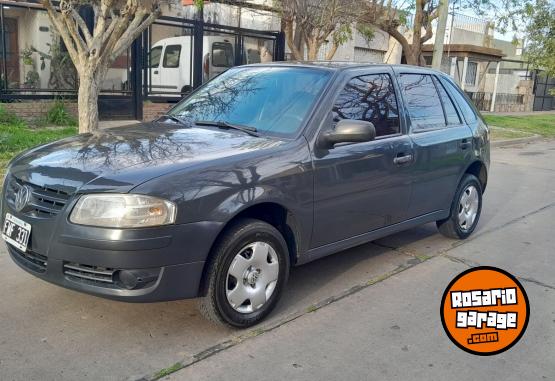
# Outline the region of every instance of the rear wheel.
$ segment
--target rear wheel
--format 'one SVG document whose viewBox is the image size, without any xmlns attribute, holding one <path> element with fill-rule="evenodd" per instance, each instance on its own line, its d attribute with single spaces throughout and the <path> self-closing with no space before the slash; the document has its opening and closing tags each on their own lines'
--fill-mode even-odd
<svg viewBox="0 0 555 381">
<path fill-rule="evenodd" d="M 273 310 L 279 299 L 288 277 L 289 265 L 289 256 L 286 243 L 279 231 L 272 226 L 262 221 L 251 219 L 245 219 L 235 224 L 227 230 L 214 248 L 213 257 L 206 274 L 206 296 L 199 299 L 199 308 L 202 314 L 208 319 L 218 323 L 224 323 L 241 328 L 251 326 L 262 320 Z"/>
<path fill-rule="evenodd" d="M 466 239 L 472 234 L 478 222 L 481 213 L 482 203 L 482 189 L 480 181 L 473 175 L 467 173 L 463 178 L 458 188 L 451 206 L 450 216 L 446 220 L 437 221 L 437 225 L 440 232 L 447 237 L 457 239 Z"/>
</svg>

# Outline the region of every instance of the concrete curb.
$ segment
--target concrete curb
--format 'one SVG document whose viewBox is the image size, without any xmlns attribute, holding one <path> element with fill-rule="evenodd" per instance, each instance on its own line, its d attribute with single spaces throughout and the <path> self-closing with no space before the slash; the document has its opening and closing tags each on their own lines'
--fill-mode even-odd
<svg viewBox="0 0 555 381">
<path fill-rule="evenodd" d="M 542 139 L 542 136 L 538 135 L 534 135 L 532 136 L 523 138 L 519 138 L 506 140 L 492 141 L 490 144 L 492 148 L 497 148 L 504 147 L 521 144 L 525 144 L 537 141 Z"/>
</svg>

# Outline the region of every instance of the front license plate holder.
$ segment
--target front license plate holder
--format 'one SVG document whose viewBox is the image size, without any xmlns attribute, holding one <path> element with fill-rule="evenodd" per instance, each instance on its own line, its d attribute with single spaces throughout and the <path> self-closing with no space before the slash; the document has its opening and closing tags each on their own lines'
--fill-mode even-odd
<svg viewBox="0 0 555 381">
<path fill-rule="evenodd" d="M 31 225 L 28 223 L 16 217 L 9 213 L 6 213 L 2 229 L 2 237 L 5 241 L 18 249 L 23 252 L 26 252 L 31 232 Z"/>
</svg>

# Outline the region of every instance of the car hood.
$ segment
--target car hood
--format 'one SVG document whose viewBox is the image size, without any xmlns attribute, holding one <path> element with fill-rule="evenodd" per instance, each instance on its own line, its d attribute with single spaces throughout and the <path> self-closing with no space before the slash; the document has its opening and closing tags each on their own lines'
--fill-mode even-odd
<svg viewBox="0 0 555 381">
<path fill-rule="evenodd" d="M 68 193 L 73 193 L 80 190 L 95 191 L 128 191 L 137 185 L 153 178 L 194 165 L 208 161 L 227 160 L 231 157 L 280 145 L 285 142 L 275 138 L 250 136 L 240 131 L 211 128 L 188 128 L 177 125 L 153 123 L 108 129 L 94 134 L 83 134 L 37 147 L 22 154 L 13 161 L 10 167 L 10 173 L 21 181 L 61 190 Z"/>
</svg>

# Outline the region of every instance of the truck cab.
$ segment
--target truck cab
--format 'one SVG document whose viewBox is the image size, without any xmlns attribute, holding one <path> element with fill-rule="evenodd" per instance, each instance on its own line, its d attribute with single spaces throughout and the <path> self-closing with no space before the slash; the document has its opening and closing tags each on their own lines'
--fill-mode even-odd
<svg viewBox="0 0 555 381">
<path fill-rule="evenodd" d="M 168 96 L 185 94 L 192 90 L 193 65 L 192 67 L 193 44 L 191 35 L 163 39 L 154 44 L 151 49 L 149 58 L 150 92 L 154 94 Z M 213 78 L 235 65 L 235 42 L 230 38 L 222 36 L 204 36 L 203 41 L 203 82 Z"/>
</svg>

